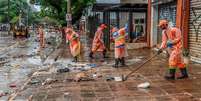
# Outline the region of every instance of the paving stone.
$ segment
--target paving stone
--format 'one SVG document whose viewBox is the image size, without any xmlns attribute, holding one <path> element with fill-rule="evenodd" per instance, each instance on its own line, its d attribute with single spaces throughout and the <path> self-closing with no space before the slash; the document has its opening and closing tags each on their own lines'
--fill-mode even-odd
<svg viewBox="0 0 201 101">
<path fill-rule="evenodd" d="M 149 63 L 148 63 L 142 68 L 138 71 L 130 76 L 127 80 L 123 82 L 110 81 L 106 82 L 105 77 L 109 76 L 113 76 L 112 77 L 124 74 L 125 75 L 129 73 L 131 69 L 135 69 L 139 65 L 146 59 L 148 59 L 153 53 L 148 49 L 143 49 L 139 50 L 129 50 L 129 57 L 125 60 L 133 59 L 140 56 L 143 56 L 142 61 L 139 61 L 139 63 L 134 63 L 128 67 L 124 68 L 120 68 L 116 69 L 111 67 L 109 64 L 113 64 L 113 57 L 105 61 L 108 62 L 100 62 L 100 58 L 102 54 L 97 54 L 95 59 L 91 61 L 86 57 L 83 57 L 83 61 L 91 62 L 101 66 L 96 68 L 97 70 L 103 77 L 98 79 L 94 81 L 83 81 L 79 82 L 69 81 L 74 77 L 76 73 L 74 72 L 56 74 L 50 74 L 38 76 L 35 79 L 43 81 L 49 78 L 57 79 L 58 82 L 43 86 L 39 85 L 27 85 L 25 91 L 21 92 L 16 98 L 25 98 L 29 97 L 29 95 L 33 94 L 33 101 L 178 101 L 189 101 L 193 100 L 198 101 L 201 97 L 201 87 L 200 89 L 201 81 L 201 70 L 200 65 L 194 69 L 193 67 L 192 71 L 196 74 L 191 74 L 189 79 L 182 80 L 168 81 L 163 78 L 164 74 L 165 74 L 167 65 L 167 61 L 161 56 L 154 59 Z M 68 48 L 61 47 L 60 51 L 64 51 L 58 59 L 58 61 L 65 63 L 71 59 L 71 56 Z M 147 89 L 141 89 L 137 88 L 137 85 L 146 81 L 150 82 L 151 86 Z M 112 51 L 109 51 L 109 54 L 113 54 Z M 88 54 L 87 50 L 84 55 Z"/>
</svg>

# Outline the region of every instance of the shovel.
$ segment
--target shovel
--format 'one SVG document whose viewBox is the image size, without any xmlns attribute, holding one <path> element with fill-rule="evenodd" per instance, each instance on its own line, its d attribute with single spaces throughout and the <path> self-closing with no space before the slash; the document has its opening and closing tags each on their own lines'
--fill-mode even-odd
<svg viewBox="0 0 201 101">
<path fill-rule="evenodd" d="M 147 63 L 157 56 L 158 56 L 158 54 L 154 54 L 153 56 L 148 59 L 143 63 L 133 70 L 131 70 L 131 72 L 127 74 L 127 75 L 122 77 L 122 80 L 125 81 L 127 80 L 130 75 L 136 72 L 138 71 L 136 70 L 139 70 L 141 68 Z"/>
</svg>

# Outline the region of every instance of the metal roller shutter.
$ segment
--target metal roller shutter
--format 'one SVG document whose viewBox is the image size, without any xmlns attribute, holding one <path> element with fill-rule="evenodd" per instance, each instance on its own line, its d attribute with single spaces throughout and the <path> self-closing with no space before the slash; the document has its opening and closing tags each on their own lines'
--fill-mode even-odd
<svg viewBox="0 0 201 101">
<path fill-rule="evenodd" d="M 190 0 L 190 10 L 189 25 L 189 42 L 188 42 L 191 55 L 191 58 L 193 61 L 201 63 L 201 5 L 200 7 L 201 3 L 201 0 Z"/>
</svg>

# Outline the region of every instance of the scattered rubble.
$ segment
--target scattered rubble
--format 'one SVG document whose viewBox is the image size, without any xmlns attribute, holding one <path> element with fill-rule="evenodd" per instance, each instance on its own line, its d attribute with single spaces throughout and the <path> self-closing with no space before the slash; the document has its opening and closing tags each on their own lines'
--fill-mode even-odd
<svg viewBox="0 0 201 101">
<path fill-rule="evenodd" d="M 92 74 L 92 77 L 95 78 L 101 78 L 103 76 L 99 73 L 94 72 L 96 73 Z"/>
<path fill-rule="evenodd" d="M 1 97 L 5 96 L 9 94 L 7 91 L 0 91 L 0 97 Z"/>
<path fill-rule="evenodd" d="M 58 73 L 62 73 L 69 72 L 71 70 L 68 68 L 64 68 L 62 69 L 58 69 L 57 71 Z"/>
<path fill-rule="evenodd" d="M 33 77 L 36 77 L 42 75 L 47 75 L 52 73 L 50 72 L 42 71 L 40 72 L 35 72 L 33 73 Z"/>
<path fill-rule="evenodd" d="M 18 86 L 15 84 L 10 84 L 9 87 L 14 88 Z"/>
<path fill-rule="evenodd" d="M 114 81 L 112 80 L 119 82 L 124 80 L 123 75 L 121 76 L 113 76 L 115 77 L 111 76 L 107 76 L 106 78 L 106 81 Z"/>
<path fill-rule="evenodd" d="M 11 58 L 26 58 L 35 56 L 37 54 L 33 54 L 25 55 L 27 54 L 22 54 L 20 55 L 14 56 Z"/>
<path fill-rule="evenodd" d="M 97 64 L 86 64 L 89 66 L 92 68 L 98 67 L 97 66 Z"/>
<path fill-rule="evenodd" d="M 86 81 L 90 81 L 94 80 L 94 79 L 90 77 L 90 76 L 83 72 L 79 72 L 81 73 L 77 73 L 75 76 L 74 80 L 75 82 Z"/>
<path fill-rule="evenodd" d="M 41 82 L 38 80 L 32 80 L 28 83 L 30 84 L 34 85 L 32 84 L 37 84 Z"/>
<path fill-rule="evenodd" d="M 114 80 L 114 77 L 106 77 L 106 81 L 110 81 Z"/>
<path fill-rule="evenodd" d="M 47 85 L 55 82 L 58 81 L 58 80 L 50 78 L 48 78 L 45 80 L 46 81 L 41 84 L 43 85 Z"/>
<path fill-rule="evenodd" d="M 123 78 L 121 77 L 114 77 L 114 80 L 117 81 L 123 81 Z"/>
<path fill-rule="evenodd" d="M 9 62 L 11 60 L 7 59 L 9 58 L 3 57 L 1 58 L 0 59 L 0 66 L 4 65 L 4 64 Z"/>
</svg>

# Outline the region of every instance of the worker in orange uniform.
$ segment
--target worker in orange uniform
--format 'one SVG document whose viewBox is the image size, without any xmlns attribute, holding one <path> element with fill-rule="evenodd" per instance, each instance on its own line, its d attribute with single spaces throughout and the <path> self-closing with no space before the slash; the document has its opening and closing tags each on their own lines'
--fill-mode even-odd
<svg viewBox="0 0 201 101">
<path fill-rule="evenodd" d="M 121 63 L 121 66 L 125 66 L 125 54 L 126 50 L 125 47 L 126 49 L 125 42 L 126 36 L 126 32 L 128 28 L 128 25 L 125 26 L 125 27 L 118 30 L 118 28 L 114 27 L 112 29 L 112 35 L 115 45 L 115 50 L 114 48 L 115 52 L 115 63 L 113 67 L 118 68 L 119 63 Z"/>
<path fill-rule="evenodd" d="M 45 36 L 44 38 L 45 34 L 41 25 L 40 25 L 38 29 L 39 37 L 40 45 L 40 49 L 45 48 Z"/>
<path fill-rule="evenodd" d="M 187 71 L 186 66 L 183 61 L 182 58 L 182 37 L 180 29 L 174 27 L 170 27 L 167 20 L 160 20 L 159 25 L 159 27 L 163 30 L 162 33 L 162 43 L 160 48 L 158 52 L 159 55 L 161 53 L 163 49 L 167 48 L 170 55 L 169 60 L 169 75 L 167 75 L 166 74 L 165 79 L 170 80 L 174 80 L 175 78 L 176 67 L 177 68 L 179 68 L 181 72 L 181 76 L 179 77 L 177 77 L 177 79 L 181 79 L 188 78 L 188 74 Z"/>
<path fill-rule="evenodd" d="M 103 37 L 104 32 L 103 34 L 103 30 L 107 28 L 108 27 L 104 24 L 101 24 L 98 28 L 96 32 L 93 40 L 92 47 L 91 51 L 89 55 L 90 58 L 93 58 L 93 54 L 98 51 L 101 52 L 102 52 L 104 58 L 106 58 L 106 51 L 107 53 L 106 48 L 104 44 Z"/>
<path fill-rule="evenodd" d="M 79 35 L 75 32 L 71 26 L 69 26 L 65 29 L 66 37 L 66 41 L 68 45 L 69 43 L 70 51 L 74 59 L 73 62 L 77 62 L 78 61 L 78 57 L 80 54 L 80 49 L 81 45 Z"/>
</svg>

